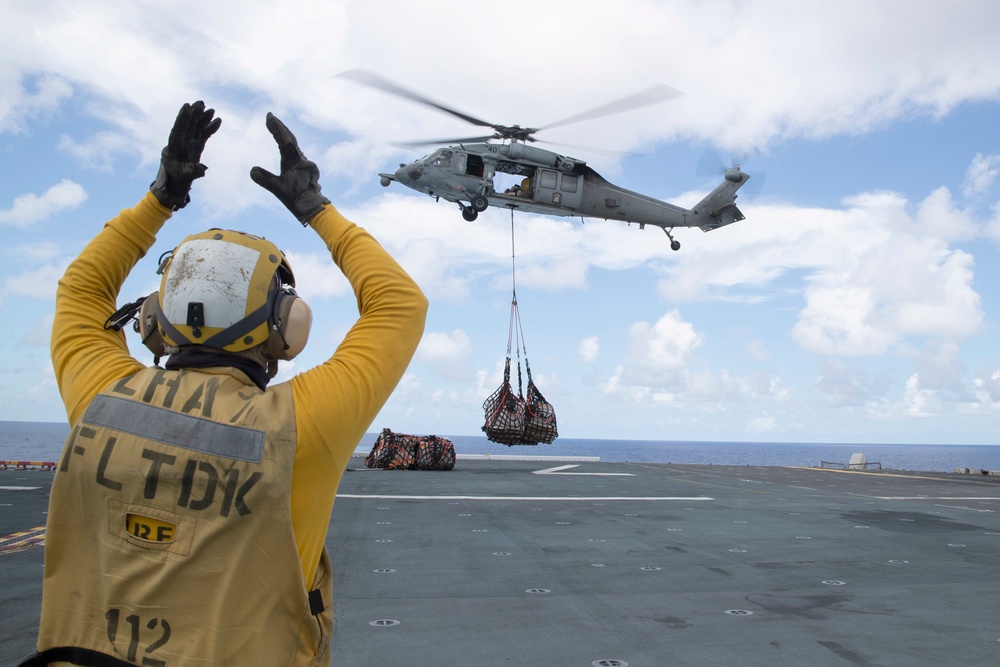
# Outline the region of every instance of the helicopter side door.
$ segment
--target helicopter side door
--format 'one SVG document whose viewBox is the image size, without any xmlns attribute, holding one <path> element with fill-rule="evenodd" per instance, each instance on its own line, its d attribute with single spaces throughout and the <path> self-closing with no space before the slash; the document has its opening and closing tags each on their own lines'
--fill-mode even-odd
<svg viewBox="0 0 1000 667">
<path fill-rule="evenodd" d="M 561 172 L 549 169 L 540 169 L 536 172 L 534 187 L 534 201 L 541 203 L 573 209 L 579 208 L 582 200 L 583 180 L 578 174 Z"/>
<path fill-rule="evenodd" d="M 486 164 L 480 155 L 473 153 L 458 152 L 454 167 L 454 174 L 469 180 L 465 181 L 470 190 L 487 194 L 492 192 L 494 169 L 492 165 Z"/>
</svg>

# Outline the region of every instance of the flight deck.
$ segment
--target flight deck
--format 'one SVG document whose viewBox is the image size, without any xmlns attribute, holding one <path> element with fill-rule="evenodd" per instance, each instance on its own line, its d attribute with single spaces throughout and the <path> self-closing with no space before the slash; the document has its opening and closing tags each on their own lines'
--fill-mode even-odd
<svg viewBox="0 0 1000 667">
<path fill-rule="evenodd" d="M 738 665 L 883 666 L 1000 665 L 1000 478 L 954 474 L 790 468 L 461 457 L 452 471 L 369 470 L 355 457 L 340 486 L 327 542 L 335 569 L 334 664 L 379 667 L 414 665 L 550 665 L 554 667 L 644 667 Z M 13 664 L 34 647 L 40 603 L 45 513 L 52 472 L 0 470 L 1 664 Z"/>
</svg>

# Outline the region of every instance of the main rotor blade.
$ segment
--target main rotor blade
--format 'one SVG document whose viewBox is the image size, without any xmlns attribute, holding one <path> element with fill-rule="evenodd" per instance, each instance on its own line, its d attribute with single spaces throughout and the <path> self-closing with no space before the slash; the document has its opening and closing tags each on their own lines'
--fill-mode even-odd
<svg viewBox="0 0 1000 667">
<path fill-rule="evenodd" d="M 359 69 L 353 69 L 337 74 L 338 77 L 348 79 L 361 84 L 434 108 L 459 118 L 477 126 L 488 127 L 495 126 L 490 123 L 463 113 L 385 80 L 365 70 Z"/>
<path fill-rule="evenodd" d="M 488 135 L 488 136 L 453 138 L 446 138 L 404 142 L 394 142 L 393 145 L 401 147 L 419 147 L 428 145 L 445 144 L 457 144 L 486 142 L 495 138 L 495 135 Z"/>
<path fill-rule="evenodd" d="M 543 140 L 533 140 L 536 142 L 542 144 L 568 149 L 578 150 L 587 153 L 599 154 L 617 158 L 621 158 L 627 154 L 623 151 L 618 151 L 599 148 L 592 146 L 588 146 Z"/>
<path fill-rule="evenodd" d="M 593 109 L 544 126 L 538 129 L 548 129 L 619 113 L 662 102 L 682 96 L 682 92 L 664 84 L 657 84 L 647 89 Z"/>
</svg>

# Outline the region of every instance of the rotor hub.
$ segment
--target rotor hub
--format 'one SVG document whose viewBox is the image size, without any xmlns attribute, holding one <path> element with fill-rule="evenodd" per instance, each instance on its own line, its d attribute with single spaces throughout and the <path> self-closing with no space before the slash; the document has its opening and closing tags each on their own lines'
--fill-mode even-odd
<svg viewBox="0 0 1000 667">
<path fill-rule="evenodd" d="M 532 135 L 539 130 L 536 128 L 523 128 L 518 125 L 509 126 L 499 125 L 492 126 L 496 132 L 495 138 L 505 140 L 528 141 L 535 141 Z"/>
</svg>

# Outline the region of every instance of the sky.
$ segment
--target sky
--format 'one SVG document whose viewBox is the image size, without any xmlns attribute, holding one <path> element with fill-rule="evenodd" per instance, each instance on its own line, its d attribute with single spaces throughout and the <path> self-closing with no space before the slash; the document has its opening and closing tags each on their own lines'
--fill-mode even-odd
<svg viewBox="0 0 1000 667">
<path fill-rule="evenodd" d="M 501 383 L 515 285 L 525 348 L 510 351 L 514 368 L 528 359 L 535 384 L 555 408 L 561 437 L 642 440 L 953 444 L 1000 444 L 1000 40 L 1000 4 L 987 0 L 945 3 L 756 1 L 538 0 L 534 3 L 365 0 L 115 2 L 4 0 L 0 35 L 0 312 L 8 331 L 0 344 L 0 420 L 65 421 L 48 353 L 56 284 L 68 264 L 109 218 L 140 200 L 155 176 L 161 151 L 180 104 L 203 99 L 224 121 L 201 157 L 209 170 L 121 289 L 120 304 L 157 290 L 156 258 L 189 234 L 220 226 L 264 235 L 286 251 L 315 320 L 306 352 L 281 369 L 281 381 L 328 358 L 358 314 L 351 290 L 318 239 L 247 176 L 254 164 L 276 171 L 279 157 L 263 121 L 269 110 L 285 121 L 320 168 L 323 191 L 344 215 L 368 229 L 416 279 L 431 302 L 424 338 L 404 378 L 370 429 L 446 435 L 481 435 L 484 401 Z M 677 228 L 678 253 L 659 230 L 600 220 L 517 214 L 490 208 L 469 224 L 456 206 L 401 187 L 381 188 L 377 176 L 434 149 L 398 147 L 401 142 L 479 134 L 480 130 L 444 114 L 337 76 L 357 67 L 490 123 L 541 127 L 656 85 L 667 84 L 683 93 L 671 101 L 544 131 L 547 147 L 581 159 L 617 186 L 690 207 L 722 180 L 697 168 L 707 154 L 727 165 L 738 148 L 750 180 L 737 201 L 747 220 L 712 232 Z M 152 357 L 129 331 L 133 356 L 152 364 Z"/>
</svg>

